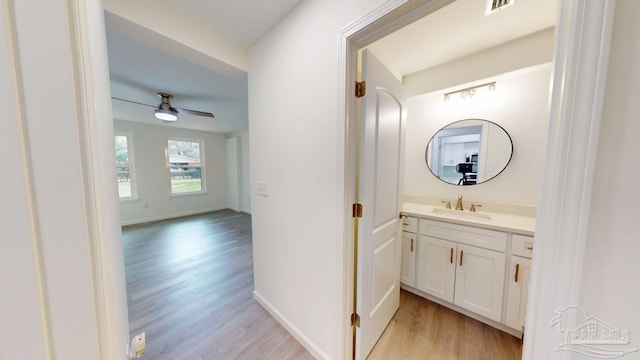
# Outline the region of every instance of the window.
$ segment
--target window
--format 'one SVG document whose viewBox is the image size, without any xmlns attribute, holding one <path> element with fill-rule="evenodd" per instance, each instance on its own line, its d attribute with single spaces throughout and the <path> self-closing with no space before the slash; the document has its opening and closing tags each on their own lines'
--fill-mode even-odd
<svg viewBox="0 0 640 360">
<path fill-rule="evenodd" d="M 190 140 L 179 140 L 169 139 L 167 145 L 167 151 L 171 182 L 171 194 L 179 194 L 199 192 L 204 192 L 202 171 L 203 165 L 203 147 L 202 142 Z"/>
<path fill-rule="evenodd" d="M 130 135 L 122 134 L 117 134 L 115 137 L 115 152 L 117 172 L 118 188 L 119 199 L 132 199 L 136 197 L 136 192 L 134 176 L 132 145 Z"/>
</svg>

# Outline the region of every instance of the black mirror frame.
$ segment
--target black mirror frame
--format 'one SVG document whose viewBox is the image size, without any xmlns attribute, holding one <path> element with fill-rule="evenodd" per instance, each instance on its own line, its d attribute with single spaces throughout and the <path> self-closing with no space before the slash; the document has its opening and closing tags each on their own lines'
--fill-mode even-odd
<svg viewBox="0 0 640 360">
<path fill-rule="evenodd" d="M 439 180 L 447 184 L 455 186 L 466 186 L 479 185 L 487 182 L 493 179 L 502 173 L 507 168 L 511 161 L 513 157 L 514 148 L 513 141 L 510 135 L 505 128 L 498 124 L 492 121 L 484 119 L 476 118 L 469 118 L 455 121 L 447 124 L 435 132 L 427 144 L 425 148 L 425 163 L 431 174 Z M 463 185 L 455 184 L 445 181 L 435 174 L 429 165 L 428 152 L 429 154 L 429 147 L 436 136 L 439 132 L 452 125 L 464 121 L 468 121 L 470 120 L 478 120 L 482 121 L 487 122 L 496 126 L 502 130 L 507 136 L 511 145 L 511 152 L 509 158 L 501 170 L 493 176 L 479 183 L 473 184 L 469 184 Z"/>
</svg>

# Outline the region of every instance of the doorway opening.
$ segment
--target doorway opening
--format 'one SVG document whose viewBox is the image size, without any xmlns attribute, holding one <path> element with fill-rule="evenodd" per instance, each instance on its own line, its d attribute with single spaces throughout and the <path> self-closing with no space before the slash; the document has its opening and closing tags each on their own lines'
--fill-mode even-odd
<svg viewBox="0 0 640 360">
<path fill-rule="evenodd" d="M 554 32 L 556 1 L 549 1 L 551 23 L 534 30 L 528 29 L 515 38 L 501 43 L 475 50 L 461 56 L 455 57 L 426 69 L 420 69 L 409 74 L 397 69 L 403 66 L 397 67 L 391 71 L 396 77 L 404 79 L 403 83 L 411 88 L 408 95 L 412 100 L 415 119 L 415 109 L 421 107 L 420 102 L 425 102 L 423 96 L 435 97 L 434 93 L 439 93 L 441 103 L 443 93 L 457 92 L 456 87 L 469 86 L 498 78 L 506 84 L 513 80 L 524 81 L 518 77 L 534 77 L 543 84 L 542 89 L 536 96 L 543 101 L 542 109 L 547 106 L 541 117 L 549 119 L 549 109 L 546 101 L 549 95 L 549 83 L 551 79 L 552 51 L 555 37 Z M 441 14 L 451 10 L 455 6 L 462 7 L 471 3 L 466 1 L 459 1 L 453 4 L 444 1 L 408 6 L 399 6 L 397 10 L 379 16 L 376 20 L 388 21 L 387 25 L 382 25 L 373 30 L 369 29 L 344 35 L 347 40 L 347 69 L 345 77 L 348 84 L 353 84 L 362 72 L 356 61 L 356 55 L 360 50 L 365 49 L 379 56 L 383 63 L 393 63 L 393 57 L 385 56 L 384 41 L 385 36 L 392 38 L 400 44 L 390 52 L 396 54 L 401 46 L 416 45 L 416 43 L 402 42 L 394 32 L 400 29 L 407 29 L 409 25 L 420 19 L 436 21 Z M 362 195 L 362 164 L 366 163 L 367 156 L 375 156 L 361 147 L 366 143 L 367 131 L 359 128 L 360 112 L 365 112 L 364 107 L 353 98 L 351 94 L 347 94 L 347 115 L 352 121 L 347 121 L 347 133 L 351 135 L 346 142 L 351 143 L 347 164 L 356 169 L 353 173 L 347 172 L 349 178 L 348 185 L 354 188 L 349 190 L 348 202 L 361 203 Z M 409 158 L 403 158 L 407 168 L 404 172 L 403 185 L 407 186 L 407 173 L 423 172 L 421 180 L 428 176 L 433 177 L 425 162 L 425 150 L 430 139 L 441 126 L 464 118 L 450 118 L 455 115 L 455 110 L 445 114 L 439 114 L 444 119 L 450 119 L 446 124 L 442 119 L 434 120 L 433 115 L 421 118 L 423 122 L 429 122 L 442 125 L 434 129 L 419 129 L 421 134 L 431 132 L 429 136 L 424 138 L 420 149 L 422 161 L 421 169 L 414 163 L 410 164 L 409 160 L 414 160 L 416 151 L 408 149 L 409 143 L 414 145 L 420 141 L 414 136 L 409 138 L 405 144 L 407 148 L 403 150 Z M 544 52 L 544 58 L 526 59 L 516 65 L 497 62 L 492 70 L 485 73 L 486 67 L 477 66 L 476 72 L 470 71 L 463 75 L 453 76 L 448 79 L 438 79 L 437 74 L 455 74 L 454 69 L 469 68 L 473 61 L 481 63 L 483 57 L 500 57 L 510 53 L 513 55 L 514 48 L 532 46 L 532 52 Z M 482 190 L 469 187 L 457 187 L 436 179 L 443 186 L 449 188 L 434 194 L 415 194 L 415 183 L 410 185 L 414 192 L 400 192 L 398 197 L 415 202 L 442 200 L 435 197 L 441 197 L 445 200 L 455 199 L 454 195 L 463 190 L 482 201 L 491 203 L 491 198 L 477 196 Z M 349 286 L 348 294 L 354 294 L 353 311 L 360 319 L 361 324 L 363 314 L 359 314 L 361 298 L 372 295 L 362 293 L 362 281 L 371 281 L 363 271 L 367 271 L 358 260 L 354 260 L 348 267 L 354 274 L 353 281 Z M 362 255 L 364 238 L 361 226 L 363 219 L 357 219 L 355 225 L 351 224 L 349 226 L 352 241 L 358 241 L 358 244 L 349 244 L 350 255 L 348 259 L 361 259 Z M 520 158 L 515 160 L 529 163 L 529 172 L 535 171 L 538 175 L 542 173 L 545 149 L 541 144 L 545 144 L 546 126 L 544 126 L 538 138 L 536 159 L 533 164 Z M 347 343 L 352 344 L 350 349 L 357 359 L 365 358 L 369 350 L 356 335 L 355 340 L 349 337 Z M 524 212 L 526 216 L 535 217 L 535 209 L 540 197 L 540 193 L 522 202 L 528 205 L 515 210 Z M 485 38 L 471 25 L 466 36 L 477 42 L 477 38 Z M 417 135 L 415 123 L 412 130 L 412 107 L 409 105 L 408 126 L 412 135 Z M 401 240 L 402 234 L 399 230 L 395 238 L 399 256 L 402 247 Z M 349 335 L 362 333 L 358 326 L 352 322 Z M 496 107 L 500 102 L 492 102 L 486 99 L 480 103 L 485 105 L 485 113 L 489 105 Z M 368 207 L 372 212 L 377 210 L 375 204 L 363 204 L 366 212 Z M 407 243 L 409 247 L 417 247 L 417 239 L 408 239 Z M 476 162 L 479 156 L 482 145 L 478 144 L 475 154 Z M 503 322 L 502 308 L 497 323 Z M 473 156 L 463 160 L 456 163 L 470 162 Z M 502 177 L 515 176 L 511 173 L 504 172 Z M 540 183 L 532 185 L 537 189 L 542 188 Z M 456 27 L 459 33 L 465 33 L 461 27 Z M 502 264 L 503 271 L 507 271 L 506 262 Z M 429 32 L 422 32 L 424 37 L 429 37 Z M 467 181 L 464 185 L 477 183 L 474 181 Z M 539 47 L 541 42 L 545 44 L 542 51 Z M 438 48 L 434 47 L 432 52 L 438 53 Z M 406 293 L 403 298 L 414 295 Z M 515 4 L 511 9 L 518 9 Z M 449 44 L 446 40 L 441 39 L 444 43 Z M 508 14 L 507 9 L 502 15 Z M 504 199 L 499 199 L 494 202 L 499 202 Z M 512 340 L 519 341 L 514 336 Z M 368 91 L 375 91 L 369 87 Z M 485 16 L 483 11 L 480 16 Z M 481 100 L 478 96 L 475 100 Z M 459 101 L 456 107 L 460 107 Z M 399 287 L 401 281 L 397 281 Z"/>
</svg>

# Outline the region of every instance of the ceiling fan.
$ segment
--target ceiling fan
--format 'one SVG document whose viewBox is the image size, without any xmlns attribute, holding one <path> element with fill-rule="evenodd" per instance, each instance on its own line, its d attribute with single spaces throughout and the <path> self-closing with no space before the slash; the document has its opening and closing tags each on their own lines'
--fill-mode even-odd
<svg viewBox="0 0 640 360">
<path fill-rule="evenodd" d="M 162 92 L 158 92 L 157 94 L 161 99 L 161 103 L 156 106 L 129 100 L 115 97 L 111 98 L 118 100 L 136 104 L 155 108 L 154 114 L 157 119 L 162 120 L 168 122 L 173 122 L 178 120 L 178 114 L 182 113 L 212 118 L 216 117 L 212 113 L 194 110 L 179 108 L 175 108 L 170 105 L 170 100 L 174 97 L 170 94 Z"/>
</svg>

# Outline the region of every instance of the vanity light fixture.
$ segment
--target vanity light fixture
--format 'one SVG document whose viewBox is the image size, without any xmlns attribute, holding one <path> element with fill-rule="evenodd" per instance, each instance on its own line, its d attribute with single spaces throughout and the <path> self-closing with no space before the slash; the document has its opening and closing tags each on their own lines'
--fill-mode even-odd
<svg viewBox="0 0 640 360">
<path fill-rule="evenodd" d="M 461 98 L 465 99 L 468 98 L 472 98 L 476 93 L 476 89 L 487 87 L 490 91 L 495 90 L 496 84 L 495 80 L 492 82 L 486 83 L 457 90 L 449 92 L 444 94 L 444 101 L 448 101 L 451 95 L 457 94 L 459 93 Z"/>
</svg>

